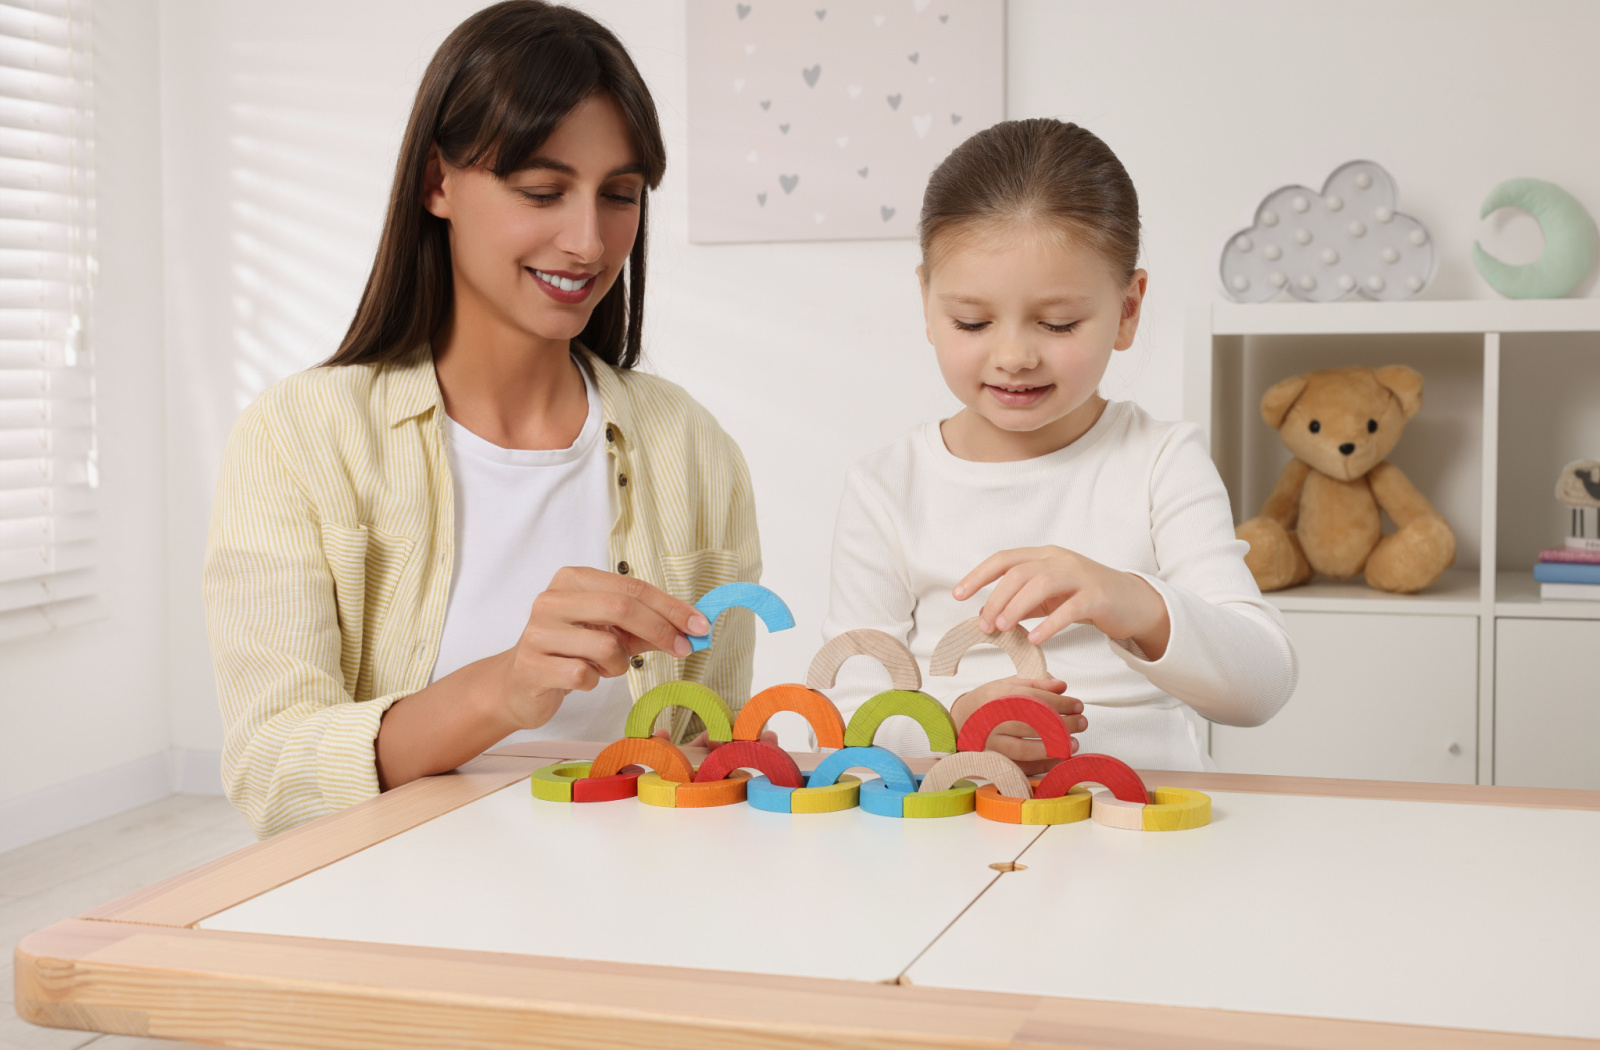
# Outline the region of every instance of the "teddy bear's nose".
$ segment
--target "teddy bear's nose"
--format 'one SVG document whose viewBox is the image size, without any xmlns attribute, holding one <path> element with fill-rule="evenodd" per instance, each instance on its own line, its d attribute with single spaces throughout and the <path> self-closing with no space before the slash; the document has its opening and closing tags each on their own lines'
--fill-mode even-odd
<svg viewBox="0 0 1600 1050">
<path fill-rule="evenodd" d="M 1342 454 L 1347 456 L 1353 454 L 1356 447 L 1354 443 L 1347 443 L 1349 442 L 1339 445 L 1339 450 Z"/>
</svg>

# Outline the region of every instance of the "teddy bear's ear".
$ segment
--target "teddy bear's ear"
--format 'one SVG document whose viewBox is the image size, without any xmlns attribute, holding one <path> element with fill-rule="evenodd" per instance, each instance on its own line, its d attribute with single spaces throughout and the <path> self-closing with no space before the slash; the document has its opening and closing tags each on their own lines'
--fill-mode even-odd
<svg viewBox="0 0 1600 1050">
<path fill-rule="evenodd" d="M 1263 396 L 1260 404 L 1261 416 L 1268 426 L 1275 430 L 1279 428 L 1291 407 L 1306 389 L 1308 382 L 1306 376 L 1295 376 L 1275 384 Z"/>
<path fill-rule="evenodd" d="M 1399 401 L 1405 416 L 1408 420 L 1416 415 L 1422 406 L 1422 391 L 1424 380 L 1421 374 L 1408 366 L 1392 365 L 1375 370 L 1375 375 L 1379 383 L 1393 393 Z"/>
</svg>

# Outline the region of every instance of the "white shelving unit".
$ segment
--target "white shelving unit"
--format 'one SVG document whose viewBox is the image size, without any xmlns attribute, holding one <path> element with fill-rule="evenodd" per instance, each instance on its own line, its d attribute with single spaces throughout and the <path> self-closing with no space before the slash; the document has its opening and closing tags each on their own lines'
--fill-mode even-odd
<svg viewBox="0 0 1600 1050">
<path fill-rule="evenodd" d="M 1191 310 L 1186 337 L 1185 416 L 1205 428 L 1239 522 L 1255 513 L 1290 454 L 1258 415 L 1259 397 L 1273 382 L 1302 372 L 1344 365 L 1410 364 L 1425 376 L 1424 405 L 1391 457 L 1433 502 L 1458 534 L 1458 564 L 1427 592 L 1412 596 L 1387 595 L 1355 582 L 1321 581 L 1268 596 L 1284 612 L 1302 659 L 1301 687 L 1279 718 L 1259 729 L 1212 728 L 1212 755 L 1228 771 L 1600 788 L 1600 758 L 1589 758 L 1600 731 L 1600 603 L 1541 601 L 1530 571 L 1540 549 L 1561 543 L 1565 517 L 1552 495 L 1558 471 L 1569 460 L 1600 456 L 1600 300 L 1484 301 L 1218 304 Z M 1574 751 L 1572 736 L 1587 733 L 1589 752 Z"/>
</svg>

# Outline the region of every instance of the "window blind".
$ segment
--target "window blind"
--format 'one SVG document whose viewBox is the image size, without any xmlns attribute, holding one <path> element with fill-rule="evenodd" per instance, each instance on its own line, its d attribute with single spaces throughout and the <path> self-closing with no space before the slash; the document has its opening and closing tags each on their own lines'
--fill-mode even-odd
<svg viewBox="0 0 1600 1050">
<path fill-rule="evenodd" d="M 95 275 L 91 58 L 89 0 L 0 0 L 0 642 L 95 617 L 95 490 L 98 480 L 90 310 Z"/>
</svg>

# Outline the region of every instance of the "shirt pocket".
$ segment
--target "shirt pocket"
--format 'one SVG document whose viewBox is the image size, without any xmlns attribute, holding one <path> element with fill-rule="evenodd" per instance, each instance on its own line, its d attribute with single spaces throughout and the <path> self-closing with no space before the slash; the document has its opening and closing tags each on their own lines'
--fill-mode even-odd
<svg viewBox="0 0 1600 1050">
<path fill-rule="evenodd" d="M 737 552 L 723 549 L 705 549 L 688 553 L 661 556 L 663 589 L 678 599 L 692 604 L 715 587 L 738 581 L 740 562 Z"/>
<path fill-rule="evenodd" d="M 341 669 L 346 689 L 356 701 L 370 697 L 377 645 L 381 644 L 396 590 L 416 543 L 411 539 L 361 525 L 351 527 L 324 523 L 321 527 L 323 552 L 332 578 L 341 639 Z"/>
</svg>

